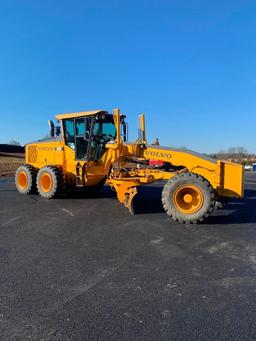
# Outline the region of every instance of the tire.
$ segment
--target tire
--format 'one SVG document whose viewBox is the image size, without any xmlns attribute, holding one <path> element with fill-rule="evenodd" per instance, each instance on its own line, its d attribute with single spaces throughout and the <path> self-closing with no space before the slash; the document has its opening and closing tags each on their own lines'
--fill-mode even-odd
<svg viewBox="0 0 256 341">
<path fill-rule="evenodd" d="M 33 166 L 26 164 L 19 166 L 16 171 L 15 178 L 15 182 L 17 190 L 22 194 L 26 195 L 31 194 L 33 194 L 37 192 L 36 185 L 36 178 L 37 170 Z"/>
<path fill-rule="evenodd" d="M 56 167 L 54 166 L 46 166 L 42 168 L 38 171 L 37 178 L 37 182 L 36 180 L 38 192 L 44 199 L 49 199 L 54 198 L 58 196 L 62 193 L 64 184 L 64 180 L 62 172 Z"/>
<path fill-rule="evenodd" d="M 215 204 L 215 197 L 213 189 L 209 182 L 201 176 L 193 173 L 186 172 L 178 175 L 169 180 L 164 187 L 162 193 L 162 203 L 165 210 L 170 217 L 176 221 L 183 223 L 199 223 L 204 221 L 213 211 Z"/>
</svg>

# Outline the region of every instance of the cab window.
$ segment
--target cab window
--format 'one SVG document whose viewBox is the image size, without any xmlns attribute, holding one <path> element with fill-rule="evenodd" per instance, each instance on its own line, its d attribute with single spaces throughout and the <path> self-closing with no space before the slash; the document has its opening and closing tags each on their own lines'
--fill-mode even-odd
<svg viewBox="0 0 256 341">
<path fill-rule="evenodd" d="M 84 118 L 82 119 L 77 119 L 75 120 L 75 124 L 76 136 L 80 136 L 83 135 L 84 137 L 85 133 L 85 120 Z"/>
<path fill-rule="evenodd" d="M 79 160 L 87 160 L 88 152 L 89 142 L 86 138 L 86 132 L 89 132 L 91 127 L 91 118 L 89 117 L 86 118 L 82 117 L 84 118 L 79 118 L 75 119 L 75 131 L 76 151 L 76 159 Z"/>
<path fill-rule="evenodd" d="M 63 121 L 64 127 L 65 144 L 74 150 L 75 150 L 75 135 L 74 124 L 74 120 L 72 119 L 67 119 Z"/>
</svg>

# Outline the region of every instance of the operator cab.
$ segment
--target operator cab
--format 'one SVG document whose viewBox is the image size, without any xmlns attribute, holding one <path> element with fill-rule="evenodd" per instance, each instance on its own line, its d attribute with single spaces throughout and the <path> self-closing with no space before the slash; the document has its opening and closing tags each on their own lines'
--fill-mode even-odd
<svg viewBox="0 0 256 341">
<path fill-rule="evenodd" d="M 115 143 L 117 133 L 113 115 L 105 111 L 99 111 L 95 112 L 90 112 L 61 115 L 57 115 L 56 118 L 62 120 L 63 133 L 65 144 L 70 148 L 75 151 L 75 156 L 76 160 L 87 161 L 99 161 L 104 153 L 106 148 L 105 147 L 107 143 Z"/>
</svg>

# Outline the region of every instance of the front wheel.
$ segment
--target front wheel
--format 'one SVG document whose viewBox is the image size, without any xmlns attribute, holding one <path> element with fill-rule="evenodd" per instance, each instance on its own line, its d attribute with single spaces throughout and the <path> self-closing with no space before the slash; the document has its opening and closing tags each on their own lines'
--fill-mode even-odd
<svg viewBox="0 0 256 341">
<path fill-rule="evenodd" d="M 168 181 L 164 187 L 162 193 L 162 201 L 164 209 L 171 218 L 182 223 L 199 223 L 205 220 L 210 215 L 214 208 L 215 202 L 214 192 L 212 187 L 208 181 L 201 176 L 190 172 L 186 172 L 177 175 Z"/>
</svg>

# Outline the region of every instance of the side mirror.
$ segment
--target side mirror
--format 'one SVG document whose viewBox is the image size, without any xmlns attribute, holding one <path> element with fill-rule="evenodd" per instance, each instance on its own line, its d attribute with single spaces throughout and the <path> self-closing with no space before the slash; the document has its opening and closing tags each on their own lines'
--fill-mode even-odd
<svg viewBox="0 0 256 341">
<path fill-rule="evenodd" d="M 54 123 L 50 120 L 48 120 L 49 130 L 49 135 L 52 139 L 54 136 Z"/>
<path fill-rule="evenodd" d="M 90 139 L 90 132 L 89 131 L 85 131 L 85 138 L 84 136 L 85 141 L 89 141 Z"/>
</svg>

